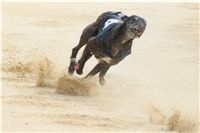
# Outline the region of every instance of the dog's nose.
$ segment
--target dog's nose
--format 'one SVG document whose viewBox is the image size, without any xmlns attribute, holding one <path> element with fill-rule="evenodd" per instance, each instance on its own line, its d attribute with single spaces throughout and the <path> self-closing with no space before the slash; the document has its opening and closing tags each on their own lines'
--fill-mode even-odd
<svg viewBox="0 0 200 133">
<path fill-rule="evenodd" d="M 138 23 L 140 26 L 139 27 L 143 29 L 145 29 L 146 25 L 147 25 L 147 21 L 145 19 L 141 18 L 138 22 Z"/>
<path fill-rule="evenodd" d="M 133 25 L 133 29 L 136 31 L 140 30 L 139 29 L 139 25 L 135 25 L 134 27 Z"/>
</svg>

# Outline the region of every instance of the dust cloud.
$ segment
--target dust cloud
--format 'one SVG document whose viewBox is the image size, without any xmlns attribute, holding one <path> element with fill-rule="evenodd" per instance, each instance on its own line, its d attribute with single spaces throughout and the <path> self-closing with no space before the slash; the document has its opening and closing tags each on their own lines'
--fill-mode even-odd
<svg viewBox="0 0 200 133">
<path fill-rule="evenodd" d="M 117 3 L 109 5 L 104 3 L 88 3 L 84 5 L 80 3 L 61 4 L 57 3 L 52 4 L 38 3 L 31 4 L 23 3 L 18 4 L 12 3 L 7 4 L 3 4 L 3 43 L 2 50 L 3 56 L 1 69 L 2 73 L 3 89 L 3 131 L 25 131 L 29 132 L 38 131 L 99 131 L 117 131 L 166 132 L 170 131 L 179 132 L 198 132 L 199 124 L 198 118 L 199 114 L 198 72 L 198 47 L 199 37 L 198 30 L 199 26 L 198 13 L 198 4 L 166 3 L 151 3 L 147 4 L 141 3 Z M 97 76 L 91 79 L 82 79 L 92 68 L 98 62 L 93 58 L 87 62 L 84 70 L 84 74 L 80 76 L 77 75 L 71 76 L 67 74 L 67 69 L 72 48 L 77 45 L 82 29 L 87 25 L 95 20 L 97 16 L 108 9 L 111 10 L 119 10 L 129 15 L 135 14 L 140 15 L 146 19 L 148 23 L 147 29 L 142 37 L 133 42 L 132 54 L 118 65 L 111 68 L 106 76 L 106 82 L 104 86 L 99 85 Z M 91 11 L 85 10 L 85 6 L 89 6 Z M 79 58 L 82 51 L 80 51 Z"/>
</svg>

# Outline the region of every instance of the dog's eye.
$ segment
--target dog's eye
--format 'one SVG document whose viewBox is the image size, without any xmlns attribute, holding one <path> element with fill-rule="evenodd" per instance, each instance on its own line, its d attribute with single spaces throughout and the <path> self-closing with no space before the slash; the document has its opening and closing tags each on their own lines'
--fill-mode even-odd
<svg viewBox="0 0 200 133">
<path fill-rule="evenodd" d="M 136 31 L 137 31 L 137 28 L 132 28 Z"/>
<path fill-rule="evenodd" d="M 138 17 L 133 18 L 137 21 L 138 19 Z"/>
</svg>

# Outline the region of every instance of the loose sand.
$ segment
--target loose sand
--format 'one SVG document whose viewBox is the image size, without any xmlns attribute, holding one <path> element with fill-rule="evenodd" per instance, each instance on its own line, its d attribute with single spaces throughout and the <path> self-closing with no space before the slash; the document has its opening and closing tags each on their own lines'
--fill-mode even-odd
<svg viewBox="0 0 200 133">
<path fill-rule="evenodd" d="M 3 56 L 3 64 L 1 67 L 3 86 L 3 131 L 113 131 L 184 131 L 186 132 L 197 131 L 199 126 L 198 119 L 199 114 L 198 69 L 199 23 L 198 4 L 168 3 L 59 3 L 46 4 L 44 3 L 11 3 L 9 4 L 3 4 L 3 44 L 2 48 Z M 118 65 L 111 68 L 106 76 L 106 85 L 102 87 L 98 83 L 97 77 L 83 82 L 80 76 L 71 77 L 67 75 L 67 68 L 72 48 L 78 43 L 81 32 L 84 27 L 95 20 L 99 14 L 107 10 L 121 11 L 128 15 L 135 14 L 146 18 L 148 24 L 145 32 L 143 36 L 133 42 L 132 54 Z M 86 65 L 84 75 L 88 73 L 97 62 L 93 57 Z"/>
</svg>

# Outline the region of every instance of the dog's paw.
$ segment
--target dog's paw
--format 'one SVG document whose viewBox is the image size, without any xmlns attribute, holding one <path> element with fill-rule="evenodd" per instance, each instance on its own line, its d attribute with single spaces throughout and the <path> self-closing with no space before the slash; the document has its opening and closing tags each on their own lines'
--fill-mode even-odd
<svg viewBox="0 0 200 133">
<path fill-rule="evenodd" d="M 70 62 L 70 66 L 68 68 L 68 73 L 71 75 L 73 75 L 74 71 L 76 71 L 78 68 L 78 64 L 75 58 L 72 58 Z"/>
<path fill-rule="evenodd" d="M 103 86 L 105 84 L 105 80 L 99 80 L 99 84 Z"/>
<path fill-rule="evenodd" d="M 79 69 L 77 69 L 76 72 L 78 75 L 82 75 L 83 73 L 83 71 Z"/>
</svg>

